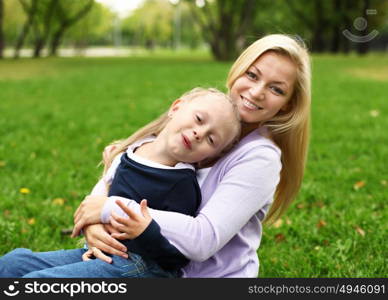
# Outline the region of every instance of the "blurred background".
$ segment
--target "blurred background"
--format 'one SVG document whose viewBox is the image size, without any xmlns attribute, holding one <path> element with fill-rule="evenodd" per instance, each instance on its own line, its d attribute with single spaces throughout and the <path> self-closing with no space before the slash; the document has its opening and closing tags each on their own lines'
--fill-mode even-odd
<svg viewBox="0 0 388 300">
<path fill-rule="evenodd" d="M 356 52 L 363 55 L 369 51 L 386 51 L 388 40 L 388 1 L 382 0 L 300 0 L 296 1 L 248 0 L 106 0 L 0 0 L 0 57 L 40 56 L 71 56 L 78 55 L 93 56 L 132 55 L 142 51 L 199 49 L 210 52 L 215 60 L 232 60 L 251 42 L 266 33 L 281 32 L 296 34 L 302 38 L 313 52 L 342 53 Z M 368 39 L 368 43 L 352 43 L 352 39 Z"/>
<path fill-rule="evenodd" d="M 73 225 L 73 213 L 101 176 L 102 168 L 99 164 L 104 147 L 113 141 L 125 138 L 166 110 L 180 95 L 196 86 L 213 87 L 226 91 L 225 81 L 232 63 L 244 47 L 268 33 L 285 33 L 294 35 L 305 42 L 312 53 L 312 131 L 307 168 L 300 193 L 285 215 L 272 226 L 265 226 L 262 241 L 258 253 L 260 260 L 260 277 L 385 277 L 388 273 L 388 208 L 388 146 L 388 0 L 195 0 L 0 0 L 0 255 L 18 247 L 24 247 L 39 251 L 79 247 L 77 239 L 70 238 L 68 234 Z"/>
</svg>

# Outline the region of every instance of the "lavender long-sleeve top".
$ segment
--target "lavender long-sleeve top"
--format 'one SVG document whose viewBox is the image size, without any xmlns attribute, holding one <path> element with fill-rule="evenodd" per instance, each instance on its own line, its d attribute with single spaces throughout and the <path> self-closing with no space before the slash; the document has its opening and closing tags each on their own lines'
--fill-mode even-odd
<svg viewBox="0 0 388 300">
<path fill-rule="evenodd" d="M 151 215 L 161 228 L 161 233 L 191 261 L 183 270 L 183 277 L 258 277 L 259 263 L 256 251 L 260 244 L 262 232 L 262 222 L 272 202 L 275 190 L 280 178 L 281 162 L 281 151 L 272 141 L 265 137 L 257 130 L 244 137 L 236 147 L 213 166 L 201 184 L 202 202 L 197 216 L 193 217 L 173 212 L 168 212 L 149 209 Z M 135 201 L 113 196 L 106 202 L 101 215 L 101 221 L 107 223 L 112 210 L 120 214 L 124 214 L 115 203 L 115 199 L 119 199 L 136 212 L 140 213 L 139 206 Z M 98 194 L 98 185 L 92 192 Z"/>
</svg>

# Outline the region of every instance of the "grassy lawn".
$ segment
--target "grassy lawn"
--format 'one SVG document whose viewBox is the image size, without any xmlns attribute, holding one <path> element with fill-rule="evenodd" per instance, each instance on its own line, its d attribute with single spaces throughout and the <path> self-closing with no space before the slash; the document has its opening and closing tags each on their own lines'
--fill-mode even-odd
<svg viewBox="0 0 388 300">
<path fill-rule="evenodd" d="M 61 233 L 61 229 L 72 227 L 72 215 L 79 202 L 88 194 L 102 171 L 98 166 L 104 146 L 116 139 L 123 138 L 164 111 L 179 95 L 195 86 L 213 86 L 222 89 L 230 64 L 214 62 L 203 56 L 164 57 L 108 58 L 66 58 L 33 60 L 29 59 L 0 61 L 0 241 L 0 255 L 16 247 L 25 247 L 41 251 L 75 247 L 77 241 Z M 387 219 L 388 172 L 386 166 L 388 155 L 388 95 L 388 56 L 372 55 L 367 57 L 318 56 L 313 59 L 313 128 L 308 166 L 301 193 L 284 217 L 272 227 L 266 227 L 258 254 L 260 259 L 260 277 L 386 277 L 388 273 L 387 258 Z"/>
</svg>

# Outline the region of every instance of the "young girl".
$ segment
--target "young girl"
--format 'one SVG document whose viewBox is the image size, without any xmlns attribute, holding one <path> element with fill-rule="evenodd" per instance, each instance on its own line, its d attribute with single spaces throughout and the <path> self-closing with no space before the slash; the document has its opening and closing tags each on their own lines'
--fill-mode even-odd
<svg viewBox="0 0 388 300">
<path fill-rule="evenodd" d="M 113 160 L 106 165 L 103 177 L 94 188 L 92 194 L 100 193 L 102 189 L 109 196 L 119 196 L 133 199 L 139 202 L 146 197 L 150 206 L 157 209 L 182 213 L 194 216 L 201 202 L 201 194 L 195 175 L 195 169 L 191 164 L 214 158 L 230 148 L 239 136 L 240 124 L 237 111 L 228 96 L 214 89 L 203 89 L 197 88 L 185 94 L 173 103 L 169 111 L 122 142 L 112 156 Z M 17 249 L 0 258 L 0 277 L 7 277 L 174 277 L 179 276 L 179 270 L 187 264 L 188 260 L 160 234 L 160 227 L 150 218 L 139 227 L 137 235 L 142 234 L 141 238 L 122 241 L 129 252 L 122 257 L 113 256 L 110 264 L 89 258 L 95 253 L 94 248 L 57 251 L 42 253 L 33 253 L 26 249 Z M 25 252 L 32 254 L 27 259 Z M 122 224 L 125 220 L 117 218 Z M 144 200 L 141 205 L 145 207 Z"/>
</svg>

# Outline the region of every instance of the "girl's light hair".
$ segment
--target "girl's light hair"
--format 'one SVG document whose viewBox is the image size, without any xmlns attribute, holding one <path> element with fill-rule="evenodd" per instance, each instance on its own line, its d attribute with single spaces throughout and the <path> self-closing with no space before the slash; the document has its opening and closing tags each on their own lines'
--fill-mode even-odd
<svg viewBox="0 0 388 300">
<path fill-rule="evenodd" d="M 168 110 L 160 116 L 135 132 L 125 140 L 116 141 L 111 144 L 116 146 L 114 150 L 110 153 L 104 166 L 104 174 L 106 173 L 114 158 L 119 154 L 127 150 L 128 146 L 137 141 L 150 136 L 153 135 L 157 136 L 165 127 L 169 121 Z M 190 101 L 201 97 L 210 96 L 214 99 L 218 98 L 223 99 L 229 103 L 233 114 L 234 119 L 229 120 L 235 123 L 235 133 L 234 137 L 230 143 L 223 148 L 222 153 L 230 149 L 239 139 L 241 127 L 239 114 L 236 105 L 229 96 L 214 88 L 210 88 L 206 89 L 197 87 L 183 94 L 179 99 L 186 101 Z"/>
<path fill-rule="evenodd" d="M 280 217 L 296 196 L 301 186 L 307 157 L 309 140 L 310 126 L 311 80 L 311 75 L 310 58 L 307 50 L 304 44 L 290 36 L 282 34 L 268 35 L 258 40 L 251 45 L 243 52 L 232 66 L 227 79 L 227 87 L 230 90 L 236 80 L 245 73 L 250 66 L 263 54 L 269 51 L 272 51 L 290 58 L 297 68 L 297 74 L 294 89 L 285 111 L 280 111 L 271 119 L 260 125 L 268 128 L 274 141 L 279 147 L 282 153 L 281 157 L 282 167 L 280 178 L 274 197 L 274 201 L 266 218 L 266 222 L 270 221 L 274 221 Z"/>
</svg>

